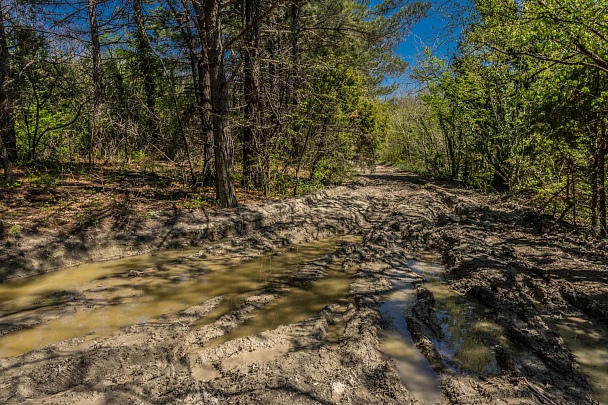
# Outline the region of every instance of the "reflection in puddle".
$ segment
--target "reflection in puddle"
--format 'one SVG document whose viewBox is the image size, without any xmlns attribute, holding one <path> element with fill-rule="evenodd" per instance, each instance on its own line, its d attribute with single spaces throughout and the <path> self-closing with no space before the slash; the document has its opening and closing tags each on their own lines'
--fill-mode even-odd
<svg viewBox="0 0 608 405">
<path fill-rule="evenodd" d="M 581 372 L 587 376 L 589 381 L 598 401 L 602 404 L 608 404 L 608 329 L 583 318 L 572 316 L 559 318 L 548 316 L 543 316 L 543 320 L 556 332 L 562 337 L 566 345 L 573 354 Z"/>
<path fill-rule="evenodd" d="M 439 378 L 428 361 L 415 346 L 407 326 L 405 318 L 416 301 L 416 296 L 412 283 L 420 279 L 397 269 L 391 269 L 389 274 L 395 290 L 379 308 L 384 322 L 385 328 L 381 343 L 382 351 L 391 357 L 396 365 L 397 371 L 402 381 L 410 393 L 422 404 L 435 404 L 441 402 L 441 391 Z"/>
<path fill-rule="evenodd" d="M 460 294 L 450 289 L 444 282 L 444 267 L 439 264 L 440 258 L 426 253 L 421 260 L 410 260 L 406 263 L 407 268 L 394 268 L 389 270 L 387 274 L 395 290 L 379 308 L 386 326 L 385 336 L 383 340 L 383 351 L 393 358 L 402 379 L 408 389 L 420 402 L 429 404 L 441 402 L 441 394 L 439 378 L 427 360 L 415 347 L 406 323 L 405 318 L 411 315 L 412 308 L 416 302 L 415 285 L 421 285 L 433 293 L 436 301 L 434 309 L 440 322 L 444 337 L 440 340 L 432 339 L 433 343 L 443 358 L 446 366 L 458 373 L 471 373 L 479 375 L 488 375 L 499 371 L 493 351 L 493 345 L 500 344 L 508 348 L 508 341 L 502 327 L 481 315 L 481 309 Z"/>
<path fill-rule="evenodd" d="M 71 338 L 87 336 L 87 340 L 108 336 L 121 327 L 148 321 L 162 314 L 172 314 L 220 295 L 237 302 L 240 294 L 257 290 L 269 283 L 293 272 L 297 266 L 317 259 L 336 250 L 344 237 L 334 237 L 297 246 L 282 254 L 271 253 L 239 264 L 240 258 L 223 257 L 201 258 L 193 255 L 200 252 L 200 248 L 186 250 L 161 252 L 124 259 L 84 265 L 34 277 L 21 281 L 0 285 L 0 322 L 7 325 L 16 324 L 33 319 L 40 319 L 45 321 L 35 326 L 0 337 L 0 357 L 16 356 L 52 343 Z"/>
<path fill-rule="evenodd" d="M 494 345 L 499 344 L 507 348 L 509 344 L 503 327 L 482 315 L 482 309 L 477 305 L 469 301 L 461 294 L 449 288 L 444 282 L 444 275 L 445 269 L 439 263 L 439 257 L 427 256 L 424 261 L 409 260 L 407 265 L 413 272 L 422 276 L 425 281 L 422 285 L 434 294 L 436 301 L 435 310 L 440 321 L 445 338 L 440 341 L 433 342 L 447 362 L 448 366 L 461 373 L 472 373 L 482 375 L 486 375 L 500 372 L 493 351 Z"/>
</svg>

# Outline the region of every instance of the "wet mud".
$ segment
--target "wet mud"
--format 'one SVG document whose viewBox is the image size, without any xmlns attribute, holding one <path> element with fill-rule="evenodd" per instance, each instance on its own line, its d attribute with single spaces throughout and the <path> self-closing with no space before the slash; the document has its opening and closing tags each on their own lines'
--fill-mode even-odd
<svg viewBox="0 0 608 405">
<path fill-rule="evenodd" d="M 532 210 L 466 190 L 449 183 L 434 182 L 395 169 L 381 168 L 373 175 L 361 176 L 355 184 L 310 196 L 209 217 L 198 213 L 166 223 L 151 221 L 147 227 L 108 237 L 101 229 L 76 241 L 68 238 L 64 242 L 44 235 L 9 243 L 1 252 L 0 320 L 0 402 L 42 404 L 112 404 L 119 403 L 182 404 L 258 403 L 329 404 L 367 403 L 384 404 L 586 404 L 607 403 L 608 249 L 598 241 L 581 236 L 566 226 L 535 215 Z M 175 249 L 103 263 L 85 263 L 169 247 Z M 67 265 L 86 264 L 63 270 Z"/>
</svg>

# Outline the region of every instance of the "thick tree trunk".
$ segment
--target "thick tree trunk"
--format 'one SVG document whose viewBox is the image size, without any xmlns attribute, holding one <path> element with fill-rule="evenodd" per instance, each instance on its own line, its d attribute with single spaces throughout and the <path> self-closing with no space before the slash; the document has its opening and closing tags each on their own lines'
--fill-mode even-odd
<svg viewBox="0 0 608 405">
<path fill-rule="evenodd" d="M 4 23 L 4 3 L 0 3 L 0 158 L 3 167 L 5 179 L 9 180 L 12 176 L 12 167 L 17 159 L 16 137 L 12 98 L 11 69 L 9 52 Z"/>
<path fill-rule="evenodd" d="M 291 25 L 290 29 L 291 45 L 292 73 L 292 77 L 293 83 L 290 100 L 292 103 L 296 102 L 295 97 L 295 90 L 297 90 L 299 86 L 299 82 L 298 82 L 301 59 L 300 45 L 299 41 L 301 34 L 301 18 L 302 0 L 292 0 L 290 7 L 290 15 Z"/>
<path fill-rule="evenodd" d="M 104 86 L 103 82 L 101 50 L 99 38 L 99 28 L 97 18 L 97 9 L 96 11 L 97 0 L 87 0 L 90 29 L 92 64 L 92 78 L 94 86 L 93 109 L 91 118 L 88 151 L 89 163 L 92 167 L 94 163 L 93 157 L 95 146 L 99 140 L 101 132 L 101 121 L 103 97 Z"/>
<path fill-rule="evenodd" d="M 259 113 L 260 109 L 259 82 L 260 69 L 258 57 L 259 41 L 259 29 L 257 27 L 248 28 L 257 20 L 259 12 L 259 2 L 256 0 L 244 0 L 244 26 L 248 31 L 244 38 L 243 53 L 244 77 L 244 120 L 245 122 L 243 130 L 243 176 L 245 184 L 253 184 L 257 187 L 261 187 L 263 184 L 261 164 L 259 165 L 260 154 Z"/>
<path fill-rule="evenodd" d="M 292 0 L 287 17 L 289 18 L 290 30 L 291 62 L 290 71 L 291 80 L 286 97 L 286 109 L 292 109 L 294 112 L 297 111 L 298 99 L 298 91 L 301 86 L 300 79 L 301 53 L 300 45 L 301 29 L 301 18 L 302 0 Z M 305 150 L 307 146 L 307 138 L 302 145 L 301 136 L 294 136 L 291 141 L 292 159 L 302 155 L 301 150 Z M 301 127 L 300 123 L 292 122 L 292 133 L 299 134 Z M 298 168 L 295 170 L 299 171 L 301 163 L 298 158 Z M 297 192 L 294 189 L 294 194 Z"/>
<path fill-rule="evenodd" d="M 133 7 L 137 33 L 137 45 L 139 54 L 139 69 L 142 75 L 144 82 L 144 88 L 147 112 L 147 129 L 149 132 L 148 141 L 153 144 L 157 144 L 159 140 L 159 127 L 158 118 L 156 112 L 156 104 L 155 93 L 156 83 L 154 75 L 153 59 L 152 50 L 148 40 L 144 23 L 141 0 L 133 0 Z"/>
<path fill-rule="evenodd" d="M 209 73 L 211 92 L 211 102 L 213 117 L 214 152 L 215 158 L 215 185 L 217 197 L 222 207 L 237 207 L 237 202 L 233 183 L 234 177 L 233 159 L 234 151 L 229 119 L 228 92 L 228 85 L 225 74 L 225 64 L 221 25 L 221 0 L 202 0 L 195 10 L 198 14 L 202 12 L 202 16 L 198 16 L 199 21 L 204 21 L 205 35 L 207 46 L 209 66 Z"/>
</svg>

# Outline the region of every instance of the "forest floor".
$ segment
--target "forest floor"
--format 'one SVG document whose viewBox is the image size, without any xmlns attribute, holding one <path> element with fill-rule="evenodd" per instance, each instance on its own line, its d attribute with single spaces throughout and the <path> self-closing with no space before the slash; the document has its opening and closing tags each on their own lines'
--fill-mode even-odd
<svg viewBox="0 0 608 405">
<path fill-rule="evenodd" d="M 190 291 L 196 283 L 211 283 L 216 260 L 228 260 L 234 275 L 234 292 L 224 286 L 179 310 L 124 325 L 97 339 L 79 335 L 0 359 L 0 403 L 71 404 L 169 403 L 174 404 L 253 403 L 334 404 L 357 403 L 398 404 L 433 402 L 456 404 L 592 404 L 605 401 L 607 374 L 586 375 L 582 357 L 575 357 L 559 330 L 591 335 L 599 347 L 607 347 L 608 309 L 608 246 L 524 207 L 438 181 L 380 166 L 375 174 L 361 175 L 353 184 L 276 202 L 250 202 L 230 211 L 160 204 L 127 211 L 89 212 L 82 222 L 75 214 L 64 223 L 50 224 L 51 212 L 41 215 L 49 225 L 15 227 L 13 218 L 23 218 L 22 204 L 2 202 L 2 219 L 5 229 L 0 249 L 0 352 L 9 346 L 10 336 L 74 316 L 81 320 L 154 291 L 168 303 L 173 291 Z M 159 265 L 124 270 L 93 280 L 104 288 L 54 285 L 39 296 L 10 298 L 11 291 L 37 284 L 37 275 L 81 264 L 178 247 L 189 253 L 172 259 L 174 265 L 198 274 L 191 279 Z M 411 387 L 418 374 L 398 372 L 399 357 L 387 354 L 385 307 L 396 287 L 413 291 L 409 310 L 402 314 L 408 333 L 439 381 L 440 397 L 417 395 Z M 281 259 L 318 239 L 332 241 L 318 246 L 320 253 L 282 271 L 280 276 L 242 287 L 236 280 L 240 268 L 262 257 Z M 486 366 L 472 371 L 458 355 L 465 350 L 464 343 L 450 351 L 445 344 L 456 335 L 469 333 L 473 326 L 487 328 L 475 334 L 473 349 L 492 348 Z M 314 287 L 332 274 L 347 280 L 346 294 L 305 311 L 308 302 L 333 285 Z M 413 261 L 421 260 L 433 253 L 445 269 L 440 289 L 412 267 Z M 443 294 L 455 299 L 456 312 L 471 312 L 460 332 L 454 331 Z M 258 328 L 254 322 L 264 314 L 272 317 L 273 327 Z M 607 355 L 601 350 L 590 355 L 597 358 Z M 131 205 L 132 197 L 117 199 Z M 300 301 L 289 299 L 302 291 Z M 305 314 L 292 319 L 291 312 Z"/>
</svg>

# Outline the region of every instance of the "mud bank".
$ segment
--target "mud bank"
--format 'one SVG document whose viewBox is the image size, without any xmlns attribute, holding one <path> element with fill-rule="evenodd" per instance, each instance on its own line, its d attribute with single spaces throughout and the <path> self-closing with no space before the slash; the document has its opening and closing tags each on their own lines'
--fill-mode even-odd
<svg viewBox="0 0 608 405">
<path fill-rule="evenodd" d="M 263 205 L 252 204 L 234 209 L 216 210 L 187 210 L 175 208 L 171 211 L 156 211 L 145 217 L 127 217 L 119 228 L 112 221 L 103 220 L 94 227 L 84 227 L 69 234 L 26 234 L 10 237 L 0 243 L 0 282 L 31 276 L 82 263 L 116 259 L 166 249 L 186 248 L 229 237 L 248 234 L 257 229 L 281 229 L 302 223 L 312 223 L 313 237 L 323 236 L 325 232 L 344 232 L 361 224 L 361 207 L 348 207 L 346 198 L 356 185 L 349 187 L 336 187 L 305 196 Z M 327 225 L 315 223 L 315 218 L 326 218 L 328 209 L 339 214 L 335 222 Z M 335 211 L 340 205 L 344 208 Z"/>
<path fill-rule="evenodd" d="M 278 278 L 232 295 L 226 291 L 206 297 L 182 310 L 121 327 L 104 337 L 79 336 L 56 342 L 18 356 L 0 359 L 0 403 L 72 404 L 149 403 L 153 404 L 272 403 L 316 404 L 371 403 L 414 404 L 429 398 L 448 404 L 525 403 L 592 404 L 605 401 L 601 371 L 591 381 L 550 319 L 582 319 L 587 331 L 608 326 L 608 250 L 558 224 L 532 217 L 530 210 L 496 201 L 450 184 L 428 182 L 411 174 L 382 167 L 375 175 L 362 176 L 358 184 L 262 207 L 249 207 L 225 214 L 166 214 L 113 234 L 103 227 L 70 243 L 57 236 L 14 242 L 1 252 L 3 280 L 59 268 L 72 263 L 115 257 L 167 247 L 201 246 L 180 259 L 180 267 L 225 256 L 244 263 L 266 255 L 286 255 L 296 245 L 336 235 L 357 235 L 359 239 L 347 238 L 320 256 L 306 260 Z M 493 366 L 472 370 L 463 366 L 457 350 L 444 350 L 449 339 L 443 289 L 432 289 L 410 264 L 429 250 L 441 257 L 445 268 L 442 285 L 476 316 L 494 326 L 475 335 Z M 441 387 L 440 396 L 423 397 L 407 390 L 408 377 L 400 374 L 395 360 L 383 350 L 385 320 L 380 309 L 397 287 L 412 289 L 411 309 L 403 313 L 403 322 Z M 65 312 L 84 314 L 121 301 L 108 304 L 90 299 L 60 299 L 43 308 L 25 305 L 12 313 L 0 312 L 1 335 L 60 319 Z M 349 291 L 298 318 L 281 315 L 287 307 L 300 311 L 294 296 L 330 276 L 349 280 Z M 125 273 L 130 286 L 145 284 L 146 271 Z M 276 312 L 272 327 L 257 321 Z M 82 297 L 76 289 L 62 293 L 61 297 Z M 207 246 L 205 240 L 231 237 Z"/>
</svg>

